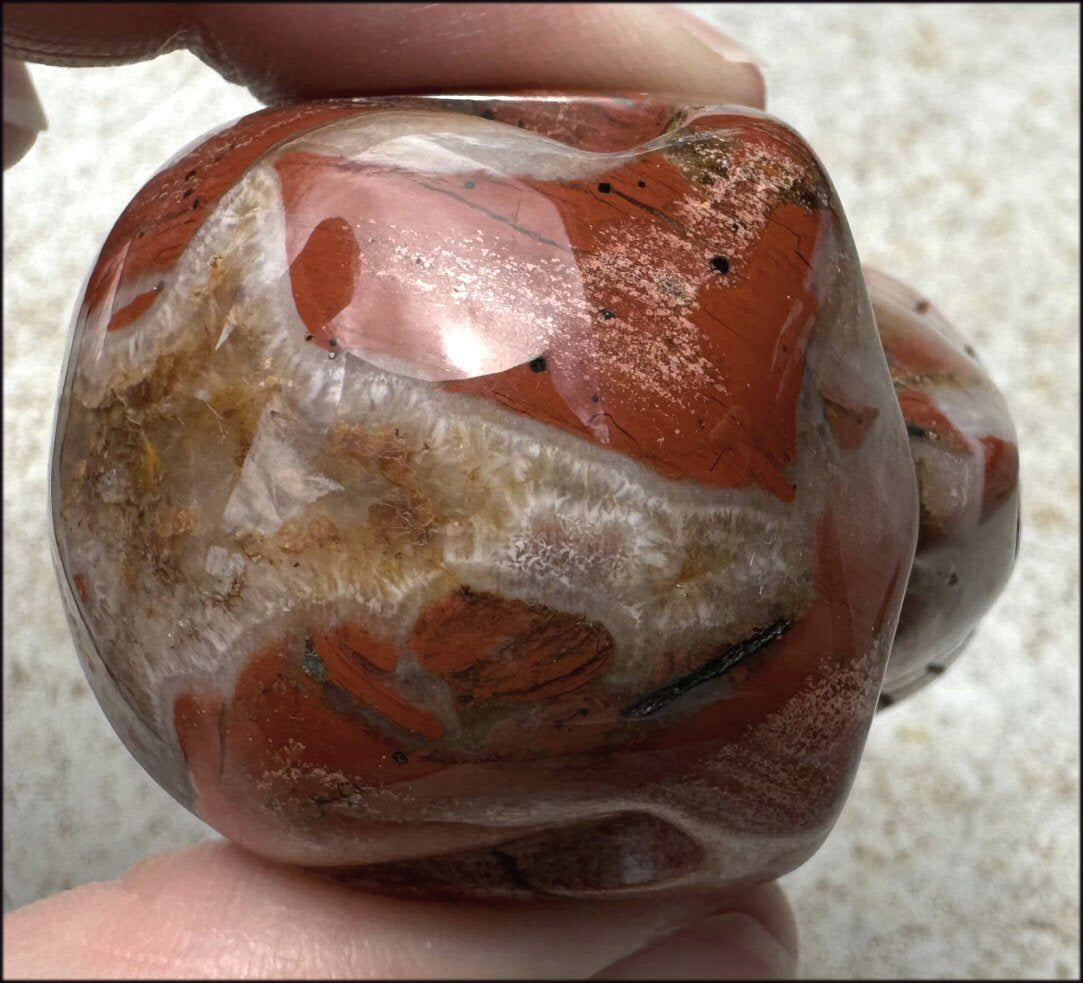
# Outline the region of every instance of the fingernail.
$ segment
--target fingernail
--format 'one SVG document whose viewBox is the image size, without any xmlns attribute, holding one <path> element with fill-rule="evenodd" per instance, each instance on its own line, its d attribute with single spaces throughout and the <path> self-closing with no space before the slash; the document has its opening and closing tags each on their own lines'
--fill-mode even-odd
<svg viewBox="0 0 1083 983">
<path fill-rule="evenodd" d="M 713 51 L 727 60 L 736 63 L 747 63 L 761 69 L 765 66 L 763 60 L 709 22 L 685 9 L 668 3 L 664 9 L 672 17 L 688 32 Z"/>
<path fill-rule="evenodd" d="M 797 958 L 760 921 L 745 912 L 729 912 L 701 920 L 653 943 L 612 965 L 595 976 L 600 979 L 793 979 L 797 971 Z"/>
</svg>

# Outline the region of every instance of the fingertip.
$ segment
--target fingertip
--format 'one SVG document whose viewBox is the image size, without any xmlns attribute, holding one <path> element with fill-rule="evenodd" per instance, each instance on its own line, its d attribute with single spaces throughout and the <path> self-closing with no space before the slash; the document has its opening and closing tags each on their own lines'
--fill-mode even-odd
<svg viewBox="0 0 1083 983">
<path fill-rule="evenodd" d="M 799 953 L 799 936 L 796 918 L 785 894 L 776 880 L 749 889 L 749 908 L 766 928 L 792 957 L 796 966 Z"/>
<path fill-rule="evenodd" d="M 792 909 L 776 881 L 735 891 L 724 891 L 721 897 L 722 909 L 693 921 L 613 963 L 594 976 L 599 979 L 793 979 L 798 970 L 798 932 Z"/>
<path fill-rule="evenodd" d="M 37 133 L 9 124 L 5 122 L 3 126 L 3 166 L 5 170 L 20 161 L 32 147 L 37 138 Z"/>
<path fill-rule="evenodd" d="M 663 9 L 720 56 L 733 63 L 749 63 L 762 70 L 765 61 L 744 45 L 717 27 L 707 18 L 674 4 L 656 4 Z"/>
<path fill-rule="evenodd" d="M 262 5 L 214 5 L 201 16 L 202 57 L 231 80 L 246 85 L 265 102 L 386 92 L 540 89 L 617 92 L 652 92 L 691 101 L 764 106 L 763 75 L 744 49 L 703 21 L 663 4 L 468 4 Z"/>
<path fill-rule="evenodd" d="M 5 52 L 26 60 L 69 65 L 117 64 L 142 59 L 185 45 L 231 81 L 247 86 L 263 102 L 396 92 L 499 91 L 530 89 L 655 93 L 687 101 L 764 107 L 764 79 L 753 57 L 736 42 L 699 17 L 668 4 L 503 4 L 325 4 L 25 4 L 5 8 Z"/>
<path fill-rule="evenodd" d="M 796 958 L 762 922 L 745 912 L 728 912 L 703 919 L 645 947 L 596 974 L 595 979 L 790 979 L 796 974 Z"/>
<path fill-rule="evenodd" d="M 734 80 L 732 84 L 740 97 L 737 101 L 744 105 L 763 110 L 766 104 L 766 85 L 763 73 L 763 60 L 729 35 L 701 16 L 673 4 L 658 4 L 663 13 L 719 58 L 727 63 Z"/>
<path fill-rule="evenodd" d="M 32 147 L 39 133 L 48 128 L 46 119 L 26 65 L 12 58 L 3 58 L 3 165 L 6 169 L 19 161 Z"/>
</svg>

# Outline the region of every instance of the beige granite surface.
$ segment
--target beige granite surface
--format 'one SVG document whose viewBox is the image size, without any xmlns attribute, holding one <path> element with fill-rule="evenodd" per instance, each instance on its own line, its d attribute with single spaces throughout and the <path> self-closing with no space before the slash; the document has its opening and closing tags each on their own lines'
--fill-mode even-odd
<svg viewBox="0 0 1083 983">
<path fill-rule="evenodd" d="M 1013 582 L 960 663 L 933 686 L 877 718 L 849 803 L 827 844 L 806 866 L 784 878 L 803 936 L 802 971 L 811 978 L 1079 978 L 1079 8 L 1074 5 L 689 5 L 728 29 L 766 60 L 770 110 L 799 128 L 822 157 L 845 203 L 862 258 L 919 285 L 971 337 L 1016 414 L 1021 446 L 1024 535 Z M 256 101 L 187 54 L 175 53 L 137 67 L 87 70 L 32 67 L 51 128 L 4 183 L 4 579 L 4 910 L 74 885 L 116 875 L 142 855 L 211 835 L 146 777 L 114 736 L 85 685 L 68 636 L 51 566 L 46 500 L 47 458 L 55 393 L 71 309 L 99 246 L 117 214 L 159 163 L 210 127 L 257 107 Z"/>
</svg>

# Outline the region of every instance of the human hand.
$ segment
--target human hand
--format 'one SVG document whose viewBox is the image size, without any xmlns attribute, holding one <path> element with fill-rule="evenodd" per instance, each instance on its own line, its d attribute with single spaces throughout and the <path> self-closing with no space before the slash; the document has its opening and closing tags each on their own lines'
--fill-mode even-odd
<svg viewBox="0 0 1083 983">
<path fill-rule="evenodd" d="M 23 61 L 69 66 L 126 64 L 187 47 L 230 81 L 241 84 L 267 103 L 327 97 L 419 92 L 531 89 L 663 92 L 686 98 L 764 107 L 764 78 L 745 49 L 696 17 L 670 5 L 572 4 L 143 4 L 18 4 L 4 7 L 4 167 L 11 166 L 27 152 L 46 123 Z"/>
<path fill-rule="evenodd" d="M 364 893 L 301 871 L 262 861 L 229 844 L 217 843 L 148 859 L 117 881 L 86 886 L 23 908 L 5 918 L 5 972 L 15 976 L 369 976 L 752 977 L 793 975 L 796 940 L 792 916 L 777 885 L 651 899 L 498 904 L 406 901 Z M 714 101 L 763 106 L 762 76 L 735 45 L 697 23 L 689 35 L 684 14 L 652 7 L 333 5 L 95 6 L 26 4 L 5 9 L 5 55 L 64 64 L 120 63 L 147 57 L 188 45 L 230 80 L 245 84 L 266 101 L 411 90 L 541 88 L 663 91 Z M 5 121 L 5 167 L 26 153 L 44 122 L 23 64 L 5 59 L 6 102 L 22 96 L 22 114 Z"/>
<path fill-rule="evenodd" d="M 775 884 L 705 894 L 591 901 L 477 902 L 416 901 L 380 896 L 334 883 L 311 872 L 270 863 L 222 841 L 152 857 L 115 881 L 91 884 L 42 900 L 4 917 L 4 974 L 16 978 L 493 978 L 791 978 L 795 971 L 796 930 L 784 897 Z"/>
</svg>

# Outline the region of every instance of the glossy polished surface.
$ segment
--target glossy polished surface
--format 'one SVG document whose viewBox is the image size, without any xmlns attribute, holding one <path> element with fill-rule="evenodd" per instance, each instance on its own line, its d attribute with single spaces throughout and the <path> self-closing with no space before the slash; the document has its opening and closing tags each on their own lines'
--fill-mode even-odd
<svg viewBox="0 0 1083 983">
<path fill-rule="evenodd" d="M 879 688 L 914 551 L 918 509 L 907 438 L 842 212 L 816 159 L 795 134 L 764 115 L 727 109 L 683 110 L 647 99 L 483 98 L 346 101 L 269 110 L 224 129 L 159 173 L 118 221 L 90 280 L 72 341 L 55 450 L 53 512 L 72 622 L 92 685 L 120 735 L 163 786 L 230 837 L 276 859 L 355 869 L 352 874 L 407 888 L 577 894 L 772 877 L 803 861 L 826 835 L 848 789 Z"/>
<path fill-rule="evenodd" d="M 882 341 L 909 437 L 919 491 L 920 522 L 917 550 L 881 696 L 881 705 L 889 705 L 940 675 L 968 644 L 977 623 L 1008 582 L 1018 551 L 1020 513 L 1019 490 L 1019 454 L 1015 430 L 1006 402 L 979 362 L 977 354 L 924 296 L 882 273 L 865 268 L 866 279 Z"/>
</svg>

